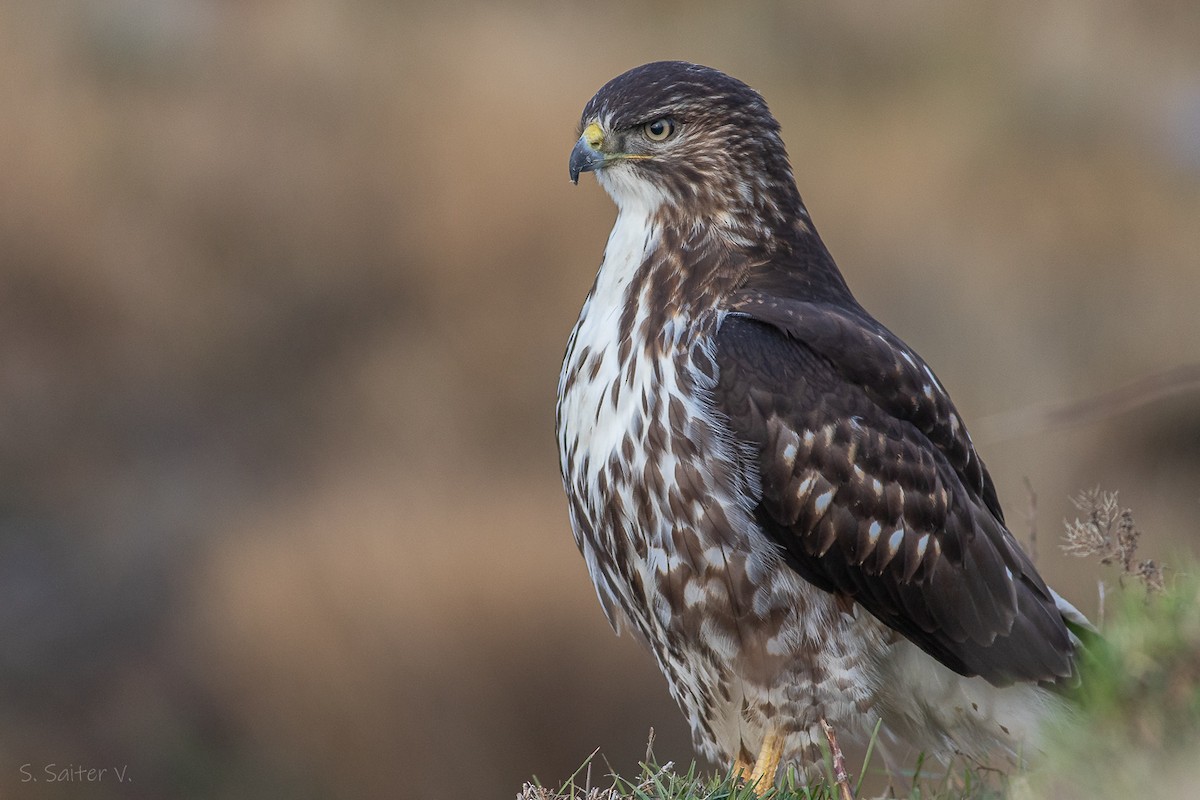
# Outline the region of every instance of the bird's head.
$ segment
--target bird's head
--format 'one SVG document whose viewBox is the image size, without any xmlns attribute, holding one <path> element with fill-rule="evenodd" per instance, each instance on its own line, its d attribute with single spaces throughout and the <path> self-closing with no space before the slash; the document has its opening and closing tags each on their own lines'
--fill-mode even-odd
<svg viewBox="0 0 1200 800">
<path fill-rule="evenodd" d="M 570 156 L 570 177 L 577 184 L 580 173 L 592 171 L 620 208 L 641 204 L 656 208 L 665 204 L 685 208 L 690 218 L 724 218 L 763 227 L 803 212 L 778 124 L 761 96 L 748 85 L 715 69 L 685 62 L 665 61 L 639 66 L 609 81 L 587 102 L 580 122 L 580 136 Z"/>
</svg>

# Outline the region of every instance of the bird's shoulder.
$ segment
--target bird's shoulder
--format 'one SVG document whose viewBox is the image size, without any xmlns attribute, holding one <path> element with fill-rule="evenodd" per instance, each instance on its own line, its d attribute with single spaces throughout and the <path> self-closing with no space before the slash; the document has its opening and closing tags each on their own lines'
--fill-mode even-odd
<svg viewBox="0 0 1200 800">
<path fill-rule="evenodd" d="M 859 393 L 886 415 L 913 426 L 946 460 L 966 485 L 1003 524 L 1004 517 L 993 483 L 948 392 L 922 357 L 850 298 L 803 300 L 756 288 L 744 288 L 732 294 L 728 307 L 733 312 L 731 324 L 725 328 L 726 342 L 736 338 L 743 354 L 758 348 L 772 353 L 772 368 L 777 370 L 779 360 L 815 358 L 843 390 Z M 798 346 L 787 346 L 787 339 Z"/>
</svg>

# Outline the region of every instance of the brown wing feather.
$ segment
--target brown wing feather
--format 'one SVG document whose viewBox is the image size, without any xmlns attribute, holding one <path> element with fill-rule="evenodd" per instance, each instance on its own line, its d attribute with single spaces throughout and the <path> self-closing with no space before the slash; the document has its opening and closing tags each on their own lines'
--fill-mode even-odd
<svg viewBox="0 0 1200 800">
<path fill-rule="evenodd" d="M 720 378 L 713 397 L 737 437 L 753 451 L 763 490 L 756 514 L 764 531 L 783 546 L 790 564 L 808 580 L 829 591 L 848 595 L 950 668 L 1001 685 L 1020 680 L 1052 681 L 1071 674 L 1072 645 L 1053 596 L 1003 523 L 993 486 L 946 394 L 921 360 L 893 335 L 857 307 L 776 300 L 745 293 L 734 306 L 742 312 L 726 318 L 716 339 Z"/>
<path fill-rule="evenodd" d="M 769 323 L 802 342 L 834 363 L 847 379 L 855 383 L 887 412 L 914 425 L 940 450 L 970 488 L 975 491 L 1002 524 L 1004 517 L 993 484 L 975 450 L 965 427 L 945 390 L 925 362 L 902 341 L 855 304 L 836 305 L 784 299 L 767 292 L 743 289 L 730 298 L 732 308 Z"/>
</svg>

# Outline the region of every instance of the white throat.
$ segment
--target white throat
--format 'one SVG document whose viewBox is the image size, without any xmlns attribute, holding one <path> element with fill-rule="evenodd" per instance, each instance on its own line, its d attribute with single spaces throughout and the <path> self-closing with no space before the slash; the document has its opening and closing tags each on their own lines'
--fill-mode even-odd
<svg viewBox="0 0 1200 800">
<path fill-rule="evenodd" d="M 661 232 L 656 222 L 659 210 L 666 200 L 665 195 L 650 182 L 631 176 L 630 172 L 619 167 L 599 171 L 598 180 L 618 206 L 618 213 L 605 248 L 604 258 L 598 272 L 595 286 L 584 307 L 582 316 L 605 319 L 612 315 L 612 322 L 615 330 L 616 317 L 624 306 L 629 285 L 644 260 L 658 245 Z"/>
<path fill-rule="evenodd" d="M 629 163 L 618 163 L 595 172 L 598 182 L 610 196 L 620 211 L 644 211 L 648 217 L 653 216 L 658 209 L 669 200 L 667 195 L 655 184 L 641 177 L 631 169 Z"/>
</svg>

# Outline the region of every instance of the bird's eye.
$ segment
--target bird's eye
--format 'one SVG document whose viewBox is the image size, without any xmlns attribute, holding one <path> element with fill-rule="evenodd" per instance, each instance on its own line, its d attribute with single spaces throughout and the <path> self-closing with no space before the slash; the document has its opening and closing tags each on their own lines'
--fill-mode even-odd
<svg viewBox="0 0 1200 800">
<path fill-rule="evenodd" d="M 670 118 L 660 118 L 645 124 L 643 129 L 646 137 L 652 141 L 658 142 L 663 141 L 671 137 L 674 133 L 676 129 L 675 123 Z"/>
</svg>

